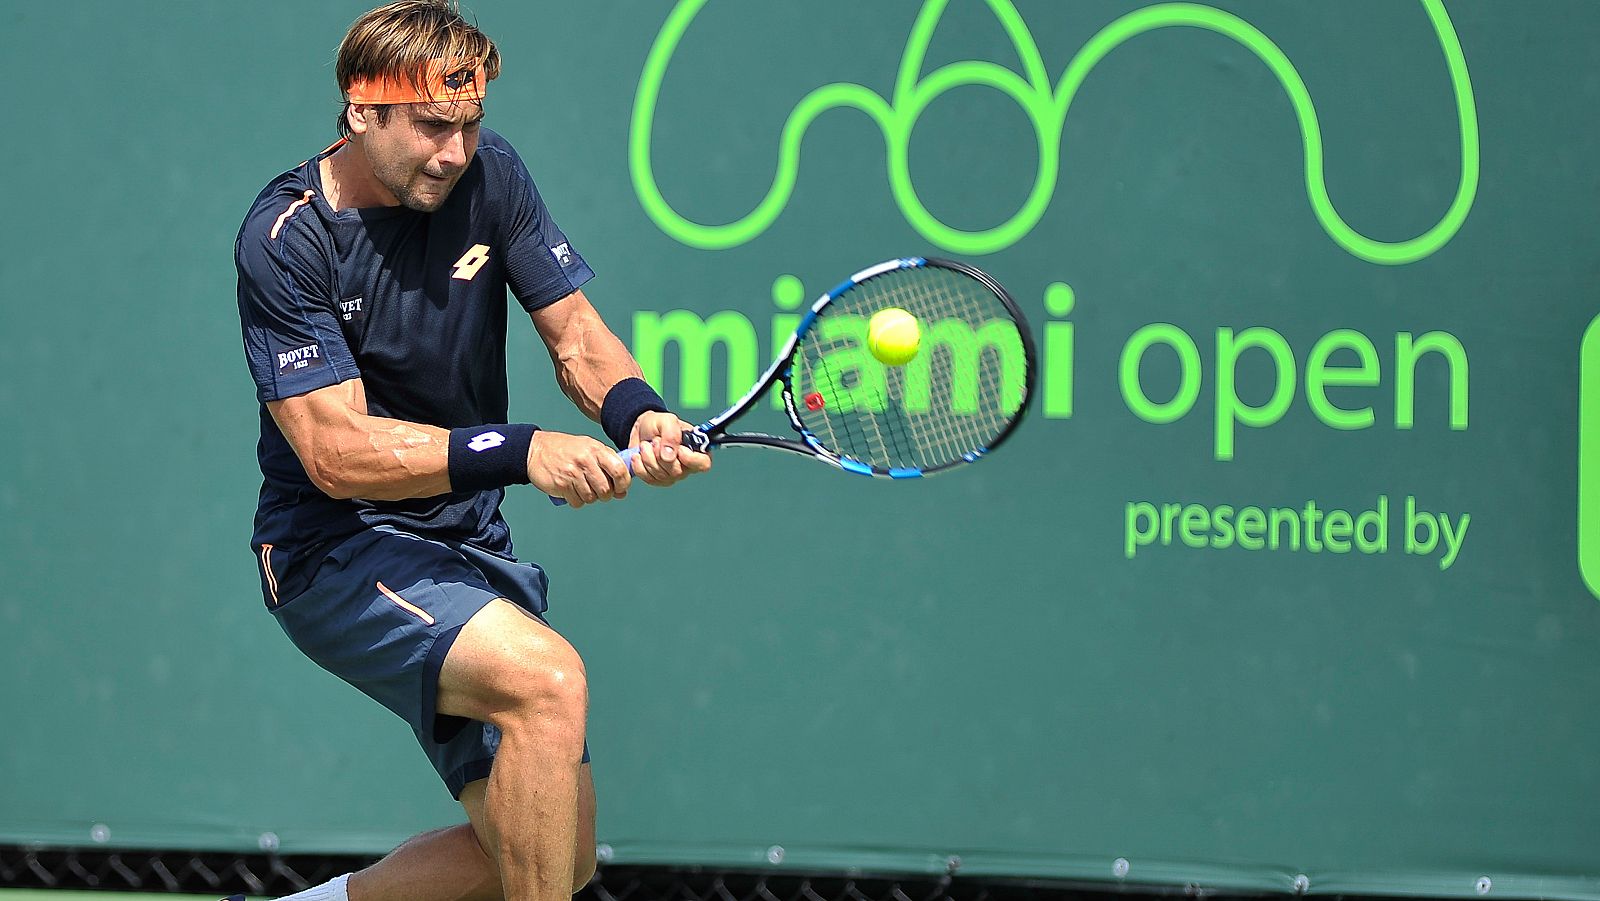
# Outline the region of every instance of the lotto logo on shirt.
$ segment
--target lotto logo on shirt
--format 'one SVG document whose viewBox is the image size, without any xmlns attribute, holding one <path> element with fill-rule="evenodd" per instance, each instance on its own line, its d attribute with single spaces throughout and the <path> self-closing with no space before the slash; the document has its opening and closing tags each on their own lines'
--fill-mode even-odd
<svg viewBox="0 0 1600 901">
<path fill-rule="evenodd" d="M 292 350 L 277 353 L 278 370 L 281 375 L 311 368 L 322 364 L 319 345 L 313 344 Z"/>
<path fill-rule="evenodd" d="M 488 261 L 490 249 L 486 244 L 474 244 L 456 262 L 453 266 L 452 278 L 460 280 L 471 281 L 479 271 Z"/>
<path fill-rule="evenodd" d="M 552 255 L 562 267 L 566 267 L 570 265 L 572 261 L 572 256 L 568 243 L 562 243 L 550 248 Z"/>
</svg>

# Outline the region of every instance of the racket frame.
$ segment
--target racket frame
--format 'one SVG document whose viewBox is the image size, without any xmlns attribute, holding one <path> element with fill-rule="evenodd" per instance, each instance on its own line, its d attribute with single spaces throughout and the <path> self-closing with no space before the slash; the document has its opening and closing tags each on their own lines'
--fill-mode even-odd
<svg viewBox="0 0 1600 901">
<path fill-rule="evenodd" d="M 975 461 L 998 447 L 1014 432 L 1030 406 L 1037 375 L 1037 355 L 1029 324 L 1013 298 L 997 281 L 980 269 L 958 261 L 927 257 L 911 257 L 888 260 L 857 272 L 816 300 L 751 390 L 722 413 L 697 427 L 694 433 L 685 432 L 685 439 L 699 450 L 720 446 L 760 446 L 817 458 L 845 472 L 874 477 L 896 479 L 917 478 Z M 969 451 L 960 459 L 929 468 L 880 468 L 840 455 L 823 444 L 802 422 L 795 400 L 792 382 L 795 350 L 823 311 L 852 288 L 884 273 L 911 268 L 944 268 L 974 279 L 993 292 L 1016 323 L 1025 358 L 1024 393 L 1017 413 L 987 446 Z M 779 385 L 785 413 L 801 440 L 762 433 L 735 433 L 726 431 L 727 426 L 762 400 L 774 385 Z"/>
</svg>

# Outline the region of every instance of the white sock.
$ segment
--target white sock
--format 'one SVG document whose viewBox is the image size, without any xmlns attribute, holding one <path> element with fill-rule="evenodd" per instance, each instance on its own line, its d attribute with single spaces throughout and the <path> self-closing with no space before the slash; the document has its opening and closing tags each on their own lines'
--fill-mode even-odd
<svg viewBox="0 0 1600 901">
<path fill-rule="evenodd" d="M 279 901 L 349 901 L 347 889 L 347 883 L 351 874 L 344 874 L 327 882 L 279 899 Z"/>
</svg>

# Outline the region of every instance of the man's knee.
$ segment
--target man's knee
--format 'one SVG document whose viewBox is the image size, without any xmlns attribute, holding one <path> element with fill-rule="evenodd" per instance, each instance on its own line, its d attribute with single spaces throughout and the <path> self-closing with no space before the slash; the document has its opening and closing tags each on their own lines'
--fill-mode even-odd
<svg viewBox="0 0 1600 901">
<path fill-rule="evenodd" d="M 497 690 L 503 697 L 503 709 L 488 719 L 504 731 L 526 726 L 530 723 L 554 721 L 582 724 L 586 716 L 588 700 L 586 674 L 580 658 L 563 642 L 567 654 L 511 653 L 498 665 Z"/>
</svg>

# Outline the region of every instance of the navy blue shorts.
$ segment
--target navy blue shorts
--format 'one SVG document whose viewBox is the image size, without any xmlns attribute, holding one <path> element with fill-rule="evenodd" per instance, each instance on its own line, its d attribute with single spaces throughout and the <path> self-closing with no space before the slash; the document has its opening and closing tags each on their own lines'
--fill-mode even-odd
<svg viewBox="0 0 1600 901">
<path fill-rule="evenodd" d="M 436 705 L 439 671 L 459 631 L 473 615 L 496 598 L 505 598 L 543 620 L 548 580 L 540 567 L 464 545 L 450 545 L 381 526 L 352 537 L 329 552 L 304 592 L 270 608 L 290 640 L 318 665 L 357 688 L 408 722 L 453 797 L 458 798 L 466 784 L 488 775 L 501 737 L 494 725 L 438 714 Z"/>
</svg>

